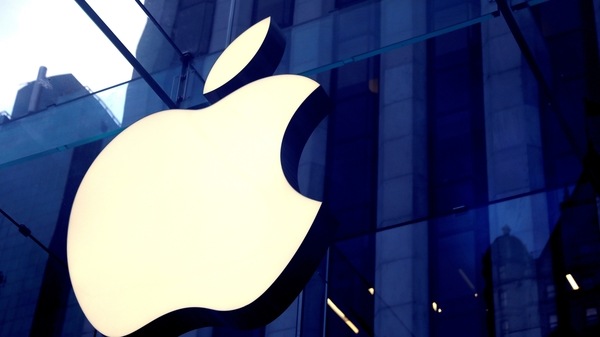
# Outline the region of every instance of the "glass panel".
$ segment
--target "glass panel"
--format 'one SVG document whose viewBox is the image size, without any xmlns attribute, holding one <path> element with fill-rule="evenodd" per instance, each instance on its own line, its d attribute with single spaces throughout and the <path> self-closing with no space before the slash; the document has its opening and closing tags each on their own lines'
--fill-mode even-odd
<svg viewBox="0 0 600 337">
<path fill-rule="evenodd" d="M 541 1 L 513 1 L 517 30 L 496 14 L 494 1 L 412 1 L 405 21 L 384 18 L 400 16 L 389 7 L 404 2 L 380 1 L 337 1 L 340 9 L 286 28 L 289 44 L 280 72 L 306 73 L 320 81 L 337 105 L 333 113 L 315 134 L 301 164 L 302 184 L 311 194 L 328 196 L 340 225 L 334 244 L 300 296 L 274 324 L 250 332 L 213 327 L 191 332 L 185 336 L 396 336 L 545 336 L 598 335 L 600 226 L 599 163 L 600 100 L 598 96 L 598 36 L 591 13 L 600 13 L 600 5 L 590 2 L 552 1 L 533 7 Z M 92 93 L 73 77 L 50 73 L 24 87 L 15 107 L 26 110 L 36 89 L 35 111 L 0 123 L 0 207 L 33 230 L 33 235 L 54 252 L 63 253 L 70 202 L 85 170 L 106 141 L 135 120 L 166 107 L 142 79 Z M 41 327 L 63 325 L 62 335 L 86 336 L 96 333 L 85 320 L 66 283 L 45 274 L 48 255 L 25 238 L 4 218 L 0 218 L 0 335 L 33 335 L 31 324 Z M 204 107 L 201 77 L 195 77 L 186 90 L 182 106 Z M 151 73 L 156 80 L 174 90 L 181 68 L 177 62 Z M 31 319 L 41 302 L 55 303 L 51 287 L 42 296 L 41 284 L 62 288 L 61 303 Z M 205 74 L 218 53 L 193 58 L 194 66 Z M 516 37 L 521 30 L 523 40 L 539 54 L 527 55 Z M 543 66 L 543 80 L 536 73 L 536 66 Z M 230 1 L 220 1 L 228 13 Z"/>
<path fill-rule="evenodd" d="M 495 5 L 489 4 L 480 9 L 478 1 L 456 1 L 454 5 L 441 8 L 428 20 L 415 20 L 427 17 L 426 6 L 415 4 L 404 8 L 394 1 L 382 1 L 365 1 L 337 10 L 311 21 L 297 24 L 285 30 L 289 43 L 280 72 L 315 74 L 376 55 L 467 26 L 491 19 L 496 13 Z M 103 1 L 89 1 L 92 6 L 132 53 L 137 54 L 141 64 L 152 72 L 152 76 L 164 91 L 175 101 L 180 101 L 182 107 L 201 106 L 207 104 L 200 92 L 210 64 L 216 59 L 217 54 L 194 58 L 191 68 L 185 72 L 186 77 L 181 77 L 181 69 L 177 50 L 153 22 L 147 22 L 143 40 L 137 44 L 136 38 L 145 20 L 145 13 L 132 1 L 118 1 L 110 6 Z M 80 80 L 84 85 L 96 90 L 130 79 L 131 68 L 110 45 L 108 41 L 72 3 L 68 9 L 74 12 L 70 17 L 83 21 L 71 23 L 87 38 L 81 40 L 90 44 L 89 48 L 78 48 L 72 53 L 65 53 L 79 60 L 88 60 L 96 66 L 83 66 L 94 80 Z M 125 126 L 148 114 L 162 109 L 164 105 L 149 103 L 138 106 L 138 112 L 132 111 L 127 117 L 122 117 L 122 108 L 114 108 L 116 119 L 124 121 Z M 203 12 L 214 10 L 214 6 L 205 3 L 202 8 Z M 60 51 L 60 58 L 64 60 L 65 50 L 53 46 L 52 50 Z M 5 103 L 3 108 L 10 116 L 10 103 Z M 77 62 L 65 60 L 64 65 L 71 67 Z M 31 3 L 31 7 L 43 8 L 44 4 Z M 52 36 L 65 36 L 67 32 L 57 32 Z M 24 83 L 23 79 L 14 79 L 10 83 Z M 98 51 L 107 51 L 116 61 Z M 4 62 L 3 67 L 13 67 L 12 62 Z M 83 54 L 84 50 L 93 50 L 96 52 Z M 18 158 L 30 156 L 25 149 L 24 154 Z M 60 10 L 53 6 L 49 13 Z M 355 36 L 350 41 L 344 34 Z M 98 57 L 97 61 L 91 61 L 91 56 Z M 31 16 L 38 10 L 26 12 Z M 115 11 L 123 15 L 110 15 Z M 13 49 L 20 49 L 21 45 L 15 45 Z M 319 36 L 316 44 L 313 36 Z M 3 101 L 10 102 L 9 96 Z M 81 29 L 86 26 L 89 32 Z M 540 1 L 531 1 L 534 5 Z M 21 7 L 15 5 L 15 11 Z M 34 76 L 28 75 L 30 81 Z"/>
<path fill-rule="evenodd" d="M 0 70 L 0 112 L 5 111 L 8 116 L 12 115 L 15 98 L 19 90 L 35 82 L 40 66 L 44 66 L 48 69 L 45 78 L 61 74 L 72 74 L 84 86 L 93 91 L 97 91 L 130 80 L 132 69 L 129 64 L 81 10 L 74 1 L 62 1 L 55 3 L 39 0 L 8 0 L 2 2 L 2 10 L 0 10 L 0 44 L 4 49 Z M 82 92 L 78 95 L 87 95 L 88 91 Z"/>
<path fill-rule="evenodd" d="M 43 110 L 18 118 L 4 121 L 0 126 L 0 143 L 2 147 L 0 154 L 0 166 L 9 165 L 22 161 L 75 147 L 96 140 L 114 136 L 123 129 L 120 120 L 117 116 L 122 115 L 127 89 L 127 83 L 95 93 L 88 93 L 84 87 L 79 88 L 83 93 L 75 92 L 78 97 L 69 100 L 66 96 L 63 102 L 56 101 Z M 146 91 L 151 91 L 144 82 L 139 79 L 132 83 L 144 86 Z M 53 81 L 57 91 L 59 81 Z M 54 77 L 49 80 L 57 79 Z"/>
<path fill-rule="evenodd" d="M 486 1 L 460 0 L 449 2 L 432 1 L 415 3 L 390 0 L 370 0 L 351 2 L 311 20 L 296 23 L 285 30 L 288 43 L 287 53 L 291 60 L 292 68 L 288 71 L 294 73 L 314 74 L 360 60 L 461 28 L 489 20 L 498 15 L 495 3 Z M 531 6 L 546 1 L 522 1 Z M 207 56 L 209 64 L 214 57 Z M 351 40 L 346 39 L 346 36 L 353 36 Z M 435 14 L 428 16 L 428 11 Z"/>
<path fill-rule="evenodd" d="M 111 0 L 86 0 L 85 2 L 91 6 L 96 13 L 119 39 L 131 53 L 135 55 L 139 43 L 146 24 L 147 18 L 143 11 L 135 1 L 129 0 L 125 1 Z M 153 69 L 147 69 L 150 71 Z"/>
<path fill-rule="evenodd" d="M 572 329 L 595 326 L 598 313 L 586 296 L 597 296 L 595 289 L 598 285 L 596 253 L 600 247 L 597 211 L 591 185 L 579 185 L 565 200 L 561 190 L 538 193 L 493 205 L 445 216 L 433 217 L 421 222 L 383 229 L 375 233 L 338 241 L 332 246 L 329 260 L 328 295 L 348 320 L 358 328 L 358 336 L 376 336 L 401 331 L 414 336 L 437 336 L 460 335 L 495 336 L 524 330 L 535 336 L 549 336 L 563 318 L 576 317 L 580 323 L 573 322 Z M 348 324 L 329 308 L 327 315 L 327 336 L 353 335 Z M 499 209 L 511 208 L 517 205 L 533 205 L 530 211 L 539 218 L 497 220 Z M 581 288 L 575 290 L 565 276 L 571 272 Z M 562 305 L 565 312 L 557 314 L 557 305 Z M 558 219 L 548 216 L 560 212 Z M 547 234 L 540 234 L 543 227 Z"/>
</svg>

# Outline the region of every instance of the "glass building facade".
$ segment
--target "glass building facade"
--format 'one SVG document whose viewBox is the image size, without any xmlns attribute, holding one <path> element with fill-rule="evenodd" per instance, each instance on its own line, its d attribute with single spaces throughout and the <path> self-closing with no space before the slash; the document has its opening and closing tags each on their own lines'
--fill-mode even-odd
<svg viewBox="0 0 600 337">
<path fill-rule="evenodd" d="M 27 336 L 101 336 L 85 318 L 73 294 L 66 266 L 66 237 L 70 209 L 79 183 L 94 158 L 115 135 L 142 117 L 170 108 L 200 109 L 209 105 L 201 93 L 205 77 L 219 54 L 236 36 L 264 17 L 271 16 L 283 30 L 288 45 L 277 73 L 303 74 L 320 82 L 334 102 L 334 111 L 314 132 L 303 154 L 299 170 L 301 190 L 307 195 L 327 199 L 339 223 L 337 234 L 318 270 L 292 305 L 276 321 L 254 331 L 213 326 L 186 333 L 187 337 L 440 336 L 600 336 L 600 65 L 600 0 L 179 0 L 113 1 L 109 7 L 98 0 L 72 0 L 83 25 L 93 28 L 87 36 L 57 36 L 48 45 L 76 44 L 98 34 L 102 43 L 73 52 L 87 67 L 109 74 L 106 86 L 90 89 L 74 75 L 47 75 L 45 67 L 16 93 L 12 111 L 0 115 L 0 337 Z M 113 61 L 86 64 L 88 55 L 108 50 L 130 67 L 119 72 Z M 141 38 L 126 38 L 134 21 L 140 23 Z"/>
</svg>

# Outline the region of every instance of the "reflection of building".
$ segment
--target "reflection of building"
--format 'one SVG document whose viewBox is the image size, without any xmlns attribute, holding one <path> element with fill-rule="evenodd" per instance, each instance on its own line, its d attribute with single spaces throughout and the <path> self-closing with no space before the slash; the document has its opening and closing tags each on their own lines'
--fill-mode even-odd
<svg viewBox="0 0 600 337">
<path fill-rule="evenodd" d="M 72 74 L 59 75 L 48 78 L 46 76 L 46 68 L 42 66 L 39 70 L 37 78 L 35 81 L 29 83 L 19 90 L 14 105 L 12 115 L 12 119 L 17 119 L 32 113 L 38 112 L 46 109 L 51 106 L 86 95 L 87 91 L 75 78 Z"/>
<path fill-rule="evenodd" d="M 486 283 L 486 303 L 488 310 L 488 323 L 496 336 L 597 336 L 600 331 L 600 323 L 598 315 L 600 277 L 597 272 L 599 267 L 600 237 L 597 199 L 590 181 L 583 179 L 561 205 L 562 209 L 561 215 L 544 250 L 537 259 L 533 259 L 520 240 L 510 234 L 507 226 L 503 235 L 494 240 L 484 258 Z M 576 283 L 570 283 L 567 275 L 571 276 Z"/>
<path fill-rule="evenodd" d="M 488 265 L 491 270 L 486 271 L 490 290 L 493 294 L 488 299 L 488 309 L 493 317 L 495 336 L 541 336 L 538 308 L 539 303 L 536 267 L 535 262 L 521 241 L 516 237 L 510 235 L 510 229 L 507 225 L 503 230 L 504 234 L 495 239 L 490 246 Z"/>
<path fill-rule="evenodd" d="M 11 120 L 15 120 L 37 112 L 44 111 L 54 106 L 62 105 L 90 95 L 89 90 L 85 87 L 71 74 L 65 74 L 46 77 L 46 67 L 41 66 L 39 70 L 38 75 L 36 80 L 28 83 L 18 91 L 13 108 L 11 116 Z M 110 110 L 103 106 L 104 113 L 99 115 L 98 118 L 102 118 L 108 115 L 112 121 L 108 120 L 109 123 L 114 122 L 115 119 Z M 82 112 L 84 114 L 87 110 Z M 79 116 L 80 118 L 85 116 Z"/>
<path fill-rule="evenodd" d="M 63 141 L 63 149 L 51 148 L 52 142 L 71 139 L 73 134 L 83 134 L 93 126 L 104 124 L 106 128 L 114 127 L 113 118 L 100 102 L 95 98 L 70 74 L 46 78 L 42 67 L 38 80 L 30 83 L 20 90 L 16 98 L 12 117 L 0 124 L 1 159 L 7 159 L 9 155 L 36 158 L 17 163 L 4 164 L 0 177 L 0 207 L 31 230 L 32 236 L 57 255 L 57 259 L 49 258 L 33 241 L 26 238 L 4 217 L 0 219 L 0 270 L 3 276 L 0 285 L 0 336 L 46 336 L 56 329 L 55 322 L 63 320 L 68 304 L 70 285 L 66 268 L 61 264 L 66 261 L 65 236 L 72 199 L 85 170 L 102 147 L 101 141 L 80 146 L 74 149 L 67 149 Z M 39 151 L 48 153 L 41 157 Z"/>
<path fill-rule="evenodd" d="M 356 335 L 326 304 L 329 297 L 359 329 L 358 336 L 502 336 L 597 335 L 599 254 L 596 194 L 580 180 L 588 140 L 599 150 L 597 115 L 583 101 L 600 102 L 598 45 L 600 8 L 596 1 L 363 0 L 200 0 L 178 1 L 147 0 L 146 7 L 166 35 L 149 22 L 137 51 L 137 58 L 172 101 L 182 103 L 182 107 L 201 106 L 200 88 L 184 85 L 192 72 L 181 63 L 189 61 L 202 77 L 226 43 L 262 17 L 271 14 L 284 28 L 288 44 L 279 72 L 306 73 L 318 80 L 336 101 L 336 110 L 315 136 L 300 168 L 306 188 L 314 195 L 324 194 L 331 199 L 341 223 L 336 243 L 300 297 L 280 318 L 266 327 L 250 331 L 218 328 L 190 332 L 189 336 L 311 337 Z M 93 335 L 58 271 L 52 277 L 42 274 L 48 257 L 0 219 L 0 268 L 7 280 L 0 288 L 0 336 L 26 335 L 31 331 L 55 331 L 41 335 L 64 336 Z M 7 201 L 1 205 L 59 253 L 62 249 L 65 220 L 76 181 L 98 149 L 90 145 L 2 168 L 0 174 Z M 140 79 L 129 86 L 124 119 L 126 124 L 169 106 Z M 58 110 L 51 108 L 2 125 L 2 130 L 22 119 L 21 135 L 38 135 L 43 128 L 28 122 Z M 574 276 L 582 289 L 573 291 L 565 279 L 567 272 Z M 49 128 L 75 120 L 71 118 L 47 120 Z M 87 107 L 88 101 L 72 100 L 73 106 Z M 87 158 L 81 162 L 72 160 L 76 153 Z M 507 223 L 512 231 L 503 236 L 502 229 Z M 179 56 L 168 39 L 184 53 Z M 512 8 L 498 8 L 510 1 Z"/>
<path fill-rule="evenodd" d="M 10 118 L 5 118 L 4 123 L 0 123 L 0 144 L 5 144 L 0 155 L 0 165 L 30 157 L 38 156 L 72 147 L 78 144 L 83 144 L 93 139 L 98 139 L 98 135 L 111 131 L 117 127 L 118 123 L 110 110 L 71 74 L 67 74 L 45 77 L 45 67 L 41 67 L 38 75 L 38 79 L 29 83 L 19 90 L 16 97 L 13 110 Z"/>
<path fill-rule="evenodd" d="M 598 311 L 600 307 L 600 275 L 597 271 L 600 266 L 598 259 L 600 252 L 600 232 L 599 228 L 597 195 L 589 181 L 583 180 L 562 205 L 562 214 L 543 253 L 537 261 L 538 265 L 541 303 L 540 308 L 542 326 L 553 336 L 598 336 L 600 332 L 600 322 Z M 568 281 L 566 275 L 571 275 L 575 281 L 578 289 Z"/>
</svg>

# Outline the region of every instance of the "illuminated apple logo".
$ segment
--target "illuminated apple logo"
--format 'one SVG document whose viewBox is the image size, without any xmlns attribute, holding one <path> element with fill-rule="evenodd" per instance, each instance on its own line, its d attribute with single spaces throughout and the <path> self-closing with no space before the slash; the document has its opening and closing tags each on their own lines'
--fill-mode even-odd
<svg viewBox="0 0 600 337">
<path fill-rule="evenodd" d="M 298 294 L 321 260 L 335 225 L 325 205 L 298 193 L 297 171 L 300 154 L 310 134 L 330 109 L 326 93 L 317 83 L 305 77 L 294 75 L 271 76 L 282 56 L 285 41 L 269 18 L 248 29 L 226 49 L 212 68 L 205 85 L 205 95 L 214 105 L 200 110 L 168 110 L 148 116 L 125 130 L 109 144 L 93 163 L 79 187 L 72 210 L 67 241 L 68 263 L 74 292 L 87 318 L 102 333 L 109 336 L 175 336 L 199 327 L 225 325 L 248 328 L 264 325 L 282 313 Z"/>
</svg>

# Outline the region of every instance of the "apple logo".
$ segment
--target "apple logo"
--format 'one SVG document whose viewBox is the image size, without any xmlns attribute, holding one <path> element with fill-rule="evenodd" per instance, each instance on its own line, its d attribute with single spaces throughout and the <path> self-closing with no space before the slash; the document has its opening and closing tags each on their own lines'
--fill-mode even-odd
<svg viewBox="0 0 600 337">
<path fill-rule="evenodd" d="M 219 57 L 208 76 L 203 93 L 213 105 L 199 110 L 166 110 L 143 118 L 118 135 L 102 152 L 88 170 L 78 190 L 71 213 L 67 241 L 68 266 L 75 295 L 85 315 L 96 329 L 107 336 L 176 336 L 199 327 L 227 325 L 242 328 L 251 328 L 265 325 L 283 312 L 300 292 L 320 262 L 336 227 L 326 203 L 310 199 L 299 193 L 297 174 L 300 155 L 312 131 L 332 108 L 324 89 L 311 79 L 296 75 L 272 75 L 283 54 L 284 40 L 276 25 L 267 18 L 244 32 Z"/>
</svg>

